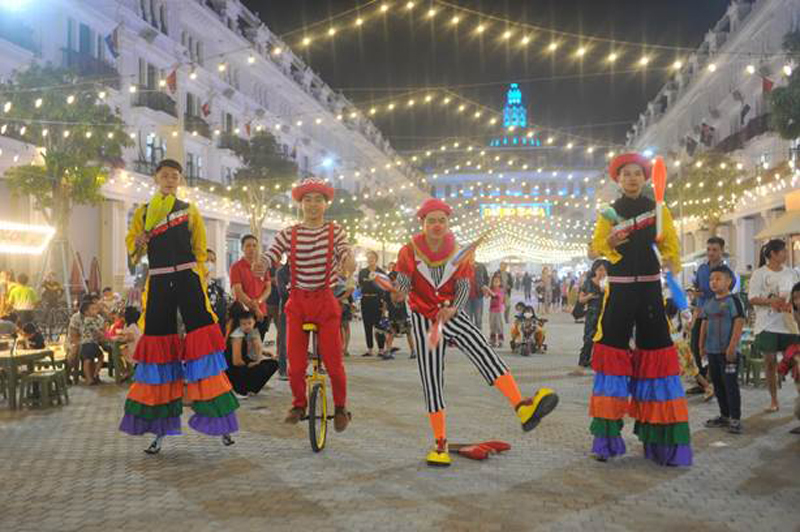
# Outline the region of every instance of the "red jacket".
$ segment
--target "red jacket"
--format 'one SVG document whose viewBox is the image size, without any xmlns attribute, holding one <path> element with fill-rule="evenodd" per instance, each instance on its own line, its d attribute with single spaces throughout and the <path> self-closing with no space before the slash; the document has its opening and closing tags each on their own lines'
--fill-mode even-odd
<svg viewBox="0 0 800 532">
<path fill-rule="evenodd" d="M 412 310 L 419 313 L 432 320 L 436 318 L 439 309 L 443 307 L 445 303 L 451 303 L 455 300 L 456 280 L 462 278 L 469 280 L 473 275 L 471 265 L 467 262 L 462 263 L 456 268 L 450 263 L 451 257 L 446 258 L 444 274 L 438 286 L 434 285 L 430 266 L 424 256 L 416 254 L 413 244 L 409 243 L 400 250 L 395 270 L 409 277 L 411 281 L 411 288 L 409 296 L 409 304 Z"/>
</svg>

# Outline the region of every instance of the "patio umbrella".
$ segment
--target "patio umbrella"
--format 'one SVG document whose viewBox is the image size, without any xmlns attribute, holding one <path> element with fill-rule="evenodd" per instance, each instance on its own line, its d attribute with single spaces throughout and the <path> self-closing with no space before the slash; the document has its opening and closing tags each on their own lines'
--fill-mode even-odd
<svg viewBox="0 0 800 532">
<path fill-rule="evenodd" d="M 84 269 L 81 257 L 79 252 L 76 252 L 73 258 L 73 262 L 69 282 L 69 290 L 73 295 L 74 299 L 78 300 L 84 291 L 85 284 Z"/>
<path fill-rule="evenodd" d="M 90 269 L 88 285 L 88 289 L 90 293 L 100 293 L 101 287 L 101 274 L 99 262 L 96 256 L 91 261 Z"/>
</svg>

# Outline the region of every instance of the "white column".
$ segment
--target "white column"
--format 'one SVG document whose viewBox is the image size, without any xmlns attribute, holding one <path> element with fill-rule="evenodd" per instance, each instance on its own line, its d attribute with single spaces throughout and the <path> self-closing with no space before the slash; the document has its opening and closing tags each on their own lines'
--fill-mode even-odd
<svg viewBox="0 0 800 532">
<path fill-rule="evenodd" d="M 218 261 L 222 258 L 223 260 L 227 252 L 226 245 L 226 238 L 229 222 L 225 220 L 213 219 L 208 219 L 206 222 L 206 233 L 207 247 L 216 253 Z M 218 263 L 218 269 L 220 266 Z"/>
<path fill-rule="evenodd" d="M 729 223 L 719 224 L 716 230 L 716 235 L 724 240 L 726 244 L 725 249 L 728 253 L 733 254 L 733 250 L 735 249 L 734 238 L 734 227 Z"/>
<path fill-rule="evenodd" d="M 699 229 L 694 232 L 695 242 L 695 251 L 702 250 L 706 250 L 706 243 L 710 235 L 709 231 L 706 229 Z"/>
<path fill-rule="evenodd" d="M 755 233 L 755 220 L 752 218 L 740 218 L 736 220 L 735 250 L 736 266 L 737 271 L 741 273 L 746 272 L 747 266 L 751 265 L 754 270 L 757 266 L 757 247 L 754 239 Z"/>
<path fill-rule="evenodd" d="M 111 200 L 104 200 L 100 208 L 101 225 L 100 244 L 100 254 L 101 276 L 104 285 L 112 286 L 115 291 L 121 292 L 125 287 L 128 275 L 127 264 L 127 253 L 125 241 L 125 236 L 127 232 L 127 215 L 132 205 L 126 202 Z"/>
</svg>

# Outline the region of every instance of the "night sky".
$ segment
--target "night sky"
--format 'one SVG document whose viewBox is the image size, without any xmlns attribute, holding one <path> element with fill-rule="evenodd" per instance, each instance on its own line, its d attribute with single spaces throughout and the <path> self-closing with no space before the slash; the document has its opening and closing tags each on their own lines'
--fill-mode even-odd
<svg viewBox="0 0 800 532">
<path fill-rule="evenodd" d="M 676 49 L 651 49 L 644 52 L 653 58 L 653 67 L 643 72 L 607 74 L 611 71 L 604 62 L 613 44 L 586 40 L 589 50 L 582 63 L 571 55 L 580 43 L 573 38 L 559 38 L 564 43 L 553 59 L 543 50 L 553 37 L 545 32 L 529 31 L 532 39 L 528 47 L 510 46 L 497 38 L 504 25 L 497 21 L 487 21 L 486 38 L 472 32 L 481 19 L 467 16 L 455 31 L 448 23 L 453 13 L 441 5 L 433 23 L 424 19 L 430 4 L 420 1 L 410 13 L 402 9 L 406 2 L 390 2 L 395 13 L 378 17 L 379 2 L 367 6 L 362 14 L 366 20 L 360 30 L 343 29 L 333 38 L 319 38 L 308 50 L 299 46 L 304 26 L 365 3 L 351 0 L 243 0 L 277 34 L 285 37 L 286 41 L 333 89 L 340 89 L 363 109 L 368 109 L 373 101 L 414 88 L 446 85 L 462 95 L 501 110 L 508 82 L 520 82 L 532 122 L 604 141 L 624 142 L 626 131 L 669 76 L 666 66 L 679 57 L 685 59 L 689 52 Z M 579 34 L 647 44 L 695 49 L 711 26 L 724 14 L 728 0 L 451 0 L 454 4 L 511 20 Z M 449 137 L 486 135 L 486 131 L 469 120 L 439 110 L 419 109 L 375 118 L 375 122 L 398 150 L 418 149 Z M 644 50 L 626 47 L 615 70 L 630 70 Z M 321 24 L 308 32 L 309 36 L 320 37 L 330 26 Z M 356 13 L 333 24 L 339 28 L 352 25 Z"/>
</svg>

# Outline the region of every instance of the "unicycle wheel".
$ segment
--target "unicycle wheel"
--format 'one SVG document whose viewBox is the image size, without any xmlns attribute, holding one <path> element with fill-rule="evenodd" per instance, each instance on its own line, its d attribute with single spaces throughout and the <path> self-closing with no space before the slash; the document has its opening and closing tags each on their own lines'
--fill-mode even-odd
<svg viewBox="0 0 800 532">
<path fill-rule="evenodd" d="M 328 417 L 326 396 L 325 391 L 322 385 L 318 383 L 313 385 L 309 395 L 308 415 L 309 431 L 309 438 L 313 452 L 319 452 L 324 448 L 326 440 Z"/>
</svg>

